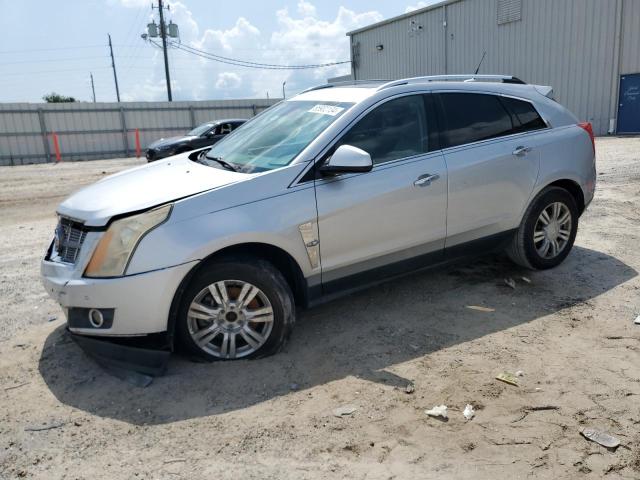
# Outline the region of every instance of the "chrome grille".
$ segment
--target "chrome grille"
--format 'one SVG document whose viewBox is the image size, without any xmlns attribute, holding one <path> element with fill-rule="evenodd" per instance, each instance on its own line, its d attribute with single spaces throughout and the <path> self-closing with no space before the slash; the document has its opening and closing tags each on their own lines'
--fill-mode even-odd
<svg viewBox="0 0 640 480">
<path fill-rule="evenodd" d="M 56 260 L 67 263 L 75 264 L 81 248 L 87 233 L 87 229 L 81 224 L 60 216 L 60 220 L 56 229 L 55 242 L 55 252 L 57 256 Z"/>
</svg>

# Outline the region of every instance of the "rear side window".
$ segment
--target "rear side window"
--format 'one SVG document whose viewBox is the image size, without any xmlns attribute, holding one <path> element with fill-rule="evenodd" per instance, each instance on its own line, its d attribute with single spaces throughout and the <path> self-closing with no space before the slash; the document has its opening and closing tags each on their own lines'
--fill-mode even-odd
<svg viewBox="0 0 640 480">
<path fill-rule="evenodd" d="M 512 112 L 514 118 L 515 130 L 518 132 L 523 132 L 546 128 L 546 124 L 540 116 L 533 105 L 529 102 L 507 97 L 502 97 L 501 100 L 506 107 Z"/>
<path fill-rule="evenodd" d="M 422 95 L 412 95 L 391 100 L 379 106 L 362 118 L 340 141 L 336 147 L 343 144 L 355 146 L 369 153 L 374 164 L 382 163 L 393 160 L 413 156 L 427 152 L 427 124 L 425 106 Z"/>
<path fill-rule="evenodd" d="M 442 138 L 443 148 L 494 138 L 513 133 L 514 126 L 510 115 L 502 104 L 497 96 L 488 94 L 466 93 L 440 93 L 439 97 L 444 113 L 444 125 Z"/>
</svg>

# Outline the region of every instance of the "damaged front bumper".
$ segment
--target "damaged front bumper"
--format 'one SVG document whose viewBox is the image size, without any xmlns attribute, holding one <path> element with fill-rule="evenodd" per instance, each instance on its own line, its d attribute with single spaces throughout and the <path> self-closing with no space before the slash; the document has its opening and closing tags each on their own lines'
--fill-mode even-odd
<svg viewBox="0 0 640 480">
<path fill-rule="evenodd" d="M 61 305 L 67 318 L 69 331 L 76 334 L 96 336 L 138 336 L 167 331 L 170 308 L 175 294 L 181 282 L 197 262 L 192 262 L 168 268 L 139 274 L 114 278 L 88 278 L 75 275 L 72 265 L 45 260 L 41 264 L 42 280 L 45 288 L 49 295 Z M 102 321 L 92 321 L 92 317 L 97 318 L 102 317 Z"/>
<path fill-rule="evenodd" d="M 171 353 L 168 346 L 159 338 L 154 346 L 152 341 L 143 346 L 126 341 L 131 339 L 112 339 L 80 335 L 69 332 L 72 338 L 81 348 L 84 352 L 109 373 L 136 386 L 145 387 L 151 383 L 154 377 L 163 375 L 166 371 L 169 358 Z"/>
</svg>

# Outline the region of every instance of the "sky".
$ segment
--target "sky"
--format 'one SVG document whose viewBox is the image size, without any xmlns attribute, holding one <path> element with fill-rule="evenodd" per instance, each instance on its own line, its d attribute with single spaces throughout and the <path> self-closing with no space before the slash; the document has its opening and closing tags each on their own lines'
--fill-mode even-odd
<svg viewBox="0 0 640 480">
<path fill-rule="evenodd" d="M 162 49 L 140 38 L 150 20 L 158 21 L 158 11 L 151 9 L 151 0 L 0 0 L 0 102 L 41 102 L 43 96 L 53 91 L 83 101 L 92 101 L 90 73 L 93 73 L 97 102 L 117 101 L 106 35 L 111 34 L 122 101 L 155 101 L 167 99 Z M 329 63 L 349 60 L 349 42 L 345 32 L 437 2 L 434 0 L 292 0 L 242 0 L 232 1 L 190 0 L 164 1 L 171 6 L 164 19 L 178 24 L 182 45 L 229 58 L 276 65 L 303 65 Z M 287 97 L 313 85 L 324 83 L 327 78 L 350 73 L 349 64 L 297 71 L 255 69 L 215 62 L 172 47 L 169 51 L 170 74 L 174 100 L 194 100 L 281 97 L 284 81 Z"/>
</svg>

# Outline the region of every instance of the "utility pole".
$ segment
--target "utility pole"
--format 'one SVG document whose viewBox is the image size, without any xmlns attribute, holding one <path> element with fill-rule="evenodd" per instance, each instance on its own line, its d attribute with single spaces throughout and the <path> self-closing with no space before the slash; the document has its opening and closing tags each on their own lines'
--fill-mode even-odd
<svg viewBox="0 0 640 480">
<path fill-rule="evenodd" d="M 285 80 L 282 84 L 282 89 L 283 99 L 286 99 L 285 88 L 286 82 Z"/>
<path fill-rule="evenodd" d="M 90 72 L 91 86 L 92 88 L 93 102 L 96 103 L 95 89 L 94 85 L 94 81 L 93 77 L 92 72 Z"/>
<path fill-rule="evenodd" d="M 120 101 L 118 82 L 115 63 L 114 58 L 112 45 L 110 33 L 108 35 L 110 52 L 114 77 L 116 91 L 117 99 L 118 104 Z"/>
<path fill-rule="evenodd" d="M 172 100 L 172 94 L 171 89 L 169 67 L 168 62 L 167 41 L 166 24 L 165 26 L 163 11 L 163 5 L 162 0 L 158 0 L 158 6 L 160 22 L 160 33 L 162 40 L 163 50 L 164 56 L 165 72 L 167 89 L 168 101 L 171 102 Z"/>
</svg>

